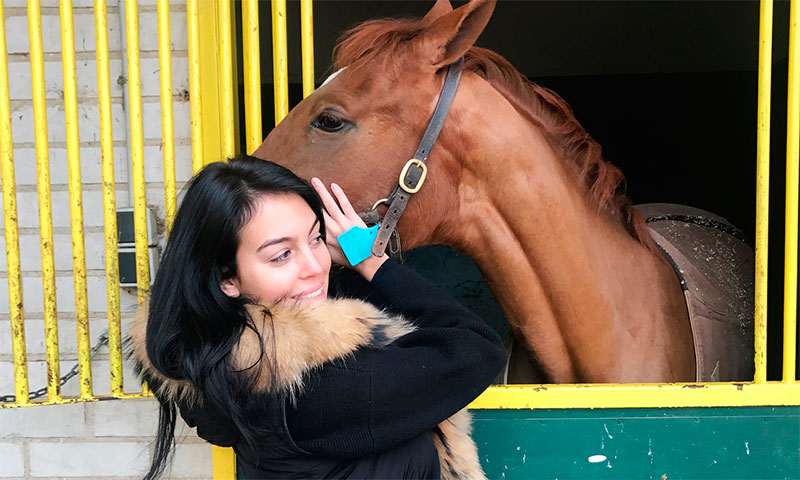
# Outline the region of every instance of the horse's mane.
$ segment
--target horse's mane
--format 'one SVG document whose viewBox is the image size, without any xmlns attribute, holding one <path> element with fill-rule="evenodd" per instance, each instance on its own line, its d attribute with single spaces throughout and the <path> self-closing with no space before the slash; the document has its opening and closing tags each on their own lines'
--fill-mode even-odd
<svg viewBox="0 0 800 480">
<path fill-rule="evenodd" d="M 523 115 L 542 129 L 555 148 L 559 149 L 563 157 L 574 164 L 590 198 L 602 209 L 618 219 L 630 234 L 652 251 L 657 252 L 657 247 L 648 232 L 643 218 L 638 213 L 625 193 L 625 178 L 617 167 L 603 159 L 601 147 L 578 122 L 568 104 L 553 91 L 529 81 L 504 58 L 495 52 L 480 47 L 472 47 L 466 54 L 463 68 L 482 77 L 504 96 Z M 381 58 L 384 70 L 390 66 L 390 60 L 400 55 L 417 53 L 409 50 L 416 43 L 411 41 L 423 31 L 425 25 L 418 19 L 379 19 L 365 22 L 346 32 L 340 39 L 334 52 L 334 68 L 359 66 Z"/>
</svg>

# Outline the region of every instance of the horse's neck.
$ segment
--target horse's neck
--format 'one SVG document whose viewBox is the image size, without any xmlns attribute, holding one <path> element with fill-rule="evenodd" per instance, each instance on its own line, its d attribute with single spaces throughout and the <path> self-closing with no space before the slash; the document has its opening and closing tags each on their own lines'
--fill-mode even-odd
<svg viewBox="0 0 800 480">
<path fill-rule="evenodd" d="M 628 234 L 620 224 L 588 203 L 583 192 L 540 135 L 533 134 L 530 145 L 517 145 L 493 158 L 481 152 L 482 161 L 502 162 L 503 169 L 489 168 L 462 177 L 457 231 L 462 234 L 453 243 L 472 257 L 481 269 L 511 324 L 527 341 L 551 382 L 660 381 L 681 378 L 681 373 L 671 371 L 667 357 L 677 349 L 691 348 L 685 345 L 688 325 L 674 332 L 675 317 L 685 315 L 682 292 L 669 265 Z M 532 153 L 539 156 L 533 165 L 530 159 Z"/>
</svg>

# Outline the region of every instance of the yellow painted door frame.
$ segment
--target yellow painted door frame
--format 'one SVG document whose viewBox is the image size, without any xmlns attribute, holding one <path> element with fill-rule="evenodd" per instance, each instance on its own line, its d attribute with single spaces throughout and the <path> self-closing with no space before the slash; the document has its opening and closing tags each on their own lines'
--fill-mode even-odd
<svg viewBox="0 0 800 480">
<path fill-rule="evenodd" d="M 239 131 L 237 108 L 237 99 L 235 59 L 237 49 L 233 47 L 235 38 L 235 24 L 232 13 L 233 3 L 229 0 L 188 0 L 187 5 L 187 15 L 189 40 L 190 92 L 193 167 L 194 171 L 209 163 L 227 159 L 239 153 L 238 135 Z M 213 476 L 215 480 L 236 480 L 236 461 L 233 449 L 212 446 Z"/>
<path fill-rule="evenodd" d="M 241 152 L 240 127 L 238 120 L 237 45 L 232 10 L 233 3 L 229 0 L 188 0 L 187 5 L 193 169 L 197 170 L 203 165 L 228 158 Z M 245 151 L 251 154 L 263 141 L 262 126 L 260 63 L 260 28 L 258 14 L 258 0 L 242 0 L 242 46 L 241 55 L 243 63 L 245 112 Z M 275 125 L 288 114 L 288 63 L 286 31 L 286 0 L 271 0 L 274 98 L 275 102 Z M 313 93 L 315 82 L 313 59 L 313 31 L 312 0 L 300 0 L 300 9 L 303 86 L 304 97 Z M 231 448 L 213 447 L 213 471 L 215 480 L 236 478 L 235 456 Z"/>
</svg>

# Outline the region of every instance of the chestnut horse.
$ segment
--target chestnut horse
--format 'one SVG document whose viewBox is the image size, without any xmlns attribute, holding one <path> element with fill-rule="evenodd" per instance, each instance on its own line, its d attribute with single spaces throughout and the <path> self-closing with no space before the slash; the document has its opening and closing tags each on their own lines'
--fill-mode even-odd
<svg viewBox="0 0 800 480">
<path fill-rule="evenodd" d="M 601 158 L 601 149 L 577 121 L 564 101 L 551 91 L 529 82 L 497 53 L 472 46 L 489 19 L 496 3 L 492 0 L 474 0 L 454 10 L 448 0 L 439 0 L 423 19 L 384 19 L 365 22 L 345 35 L 336 50 L 335 67 L 343 69 L 292 110 L 253 155 L 281 163 L 305 178 L 317 176 L 327 183 L 336 182 L 347 192 L 355 208 L 367 209 L 398 184 L 398 176 L 419 142 L 438 100 L 447 67 L 463 57 L 461 82 L 436 144 L 430 153 L 425 184 L 410 200 L 397 228 L 405 249 L 434 244 L 448 245 L 472 258 L 482 272 L 518 339 L 528 348 L 531 362 L 518 368 L 517 381 L 566 383 L 585 382 L 663 382 L 709 380 L 748 380 L 752 372 L 752 267 L 752 253 L 712 268 L 693 264 L 692 246 L 670 244 L 670 233 L 706 228 L 690 222 L 682 231 L 668 207 L 654 206 L 647 213 L 666 228 L 653 231 L 623 193 L 621 171 Z M 736 299 L 720 298 L 720 291 L 700 295 L 700 310 L 688 298 L 701 285 L 714 285 L 736 279 Z M 689 322 L 692 312 L 709 317 L 722 310 L 735 317 L 698 327 Z M 729 242 L 716 230 L 709 237 L 720 254 Z M 681 217 L 706 220 L 714 216 L 688 208 Z M 702 349 L 727 350 L 726 356 L 706 359 L 700 355 Z M 734 329 L 742 332 L 743 339 L 721 339 Z M 713 330 L 726 321 L 733 327 Z M 722 218 L 717 224 L 731 228 Z"/>
</svg>

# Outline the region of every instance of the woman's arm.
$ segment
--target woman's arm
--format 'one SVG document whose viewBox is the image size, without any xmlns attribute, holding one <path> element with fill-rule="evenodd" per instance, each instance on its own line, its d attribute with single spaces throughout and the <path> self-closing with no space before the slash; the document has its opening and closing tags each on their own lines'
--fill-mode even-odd
<svg viewBox="0 0 800 480">
<path fill-rule="evenodd" d="M 290 405 L 287 410 L 287 424 L 290 432 L 300 448 L 322 455 L 354 457 L 377 452 L 406 441 L 428 431 L 469 403 L 487 387 L 502 367 L 505 357 L 500 337 L 479 318 L 442 290 L 432 285 L 410 269 L 389 260 L 382 264 L 372 279 L 372 287 L 384 298 L 389 309 L 404 316 L 419 328 L 415 331 L 400 338 L 384 349 L 360 349 L 349 359 L 330 363 L 308 376 L 305 389 L 294 407 Z"/>
</svg>

